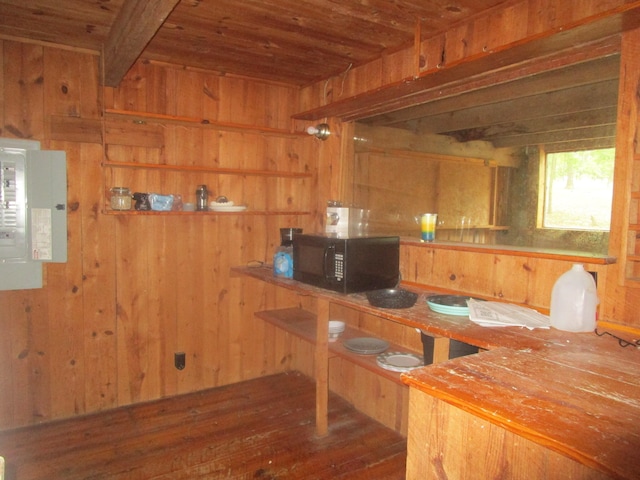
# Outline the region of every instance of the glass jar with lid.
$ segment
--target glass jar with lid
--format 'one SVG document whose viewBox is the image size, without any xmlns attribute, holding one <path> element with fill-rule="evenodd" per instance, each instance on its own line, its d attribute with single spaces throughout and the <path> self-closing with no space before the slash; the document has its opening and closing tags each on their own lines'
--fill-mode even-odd
<svg viewBox="0 0 640 480">
<path fill-rule="evenodd" d="M 132 205 L 132 196 L 129 188 L 125 187 L 112 187 L 110 190 L 110 205 L 112 210 L 130 210 Z"/>
<path fill-rule="evenodd" d="M 198 185 L 196 192 L 196 211 L 208 211 L 208 190 L 206 185 Z"/>
</svg>

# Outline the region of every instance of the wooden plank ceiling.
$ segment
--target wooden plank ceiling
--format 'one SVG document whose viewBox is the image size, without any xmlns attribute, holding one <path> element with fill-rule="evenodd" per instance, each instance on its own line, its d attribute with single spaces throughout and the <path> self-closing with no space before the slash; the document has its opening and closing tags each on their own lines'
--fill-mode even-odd
<svg viewBox="0 0 640 480">
<path fill-rule="evenodd" d="M 401 49 L 412 44 L 416 25 L 420 20 L 423 36 L 430 36 L 484 10 L 503 4 L 506 0 L 363 0 L 125 0 L 40 0 L 32 2 L 21 0 L 0 0 L 0 34 L 35 39 L 101 51 L 104 46 L 118 46 L 116 54 L 127 56 L 136 48 L 142 58 L 297 85 L 308 85 L 344 72 L 350 65 L 357 66 L 377 58 L 385 51 Z M 109 70 L 107 74 L 117 85 L 118 77 Z M 111 59 L 107 66 L 114 69 L 116 61 Z"/>
<path fill-rule="evenodd" d="M 420 22 L 422 38 L 428 38 L 483 11 L 500 6 L 510 0 L 283 0 L 41 0 L 30 2 L 22 0 L 0 0 L 0 38 L 25 38 L 103 52 L 104 84 L 115 87 L 138 58 L 299 86 L 304 86 L 342 74 L 350 68 L 379 58 L 383 53 L 409 47 L 415 40 L 416 25 Z M 550 141 L 551 136 L 571 135 L 571 140 L 586 146 L 585 139 L 594 145 L 612 145 L 615 134 L 618 65 L 617 57 L 571 70 L 511 83 L 507 86 L 490 88 L 366 119 L 372 125 L 385 125 L 420 132 L 449 134 L 460 141 L 486 139 L 498 146 L 513 146 Z M 541 88 L 542 84 L 553 85 L 553 89 Z M 542 111 L 542 106 L 556 109 Z"/>
</svg>

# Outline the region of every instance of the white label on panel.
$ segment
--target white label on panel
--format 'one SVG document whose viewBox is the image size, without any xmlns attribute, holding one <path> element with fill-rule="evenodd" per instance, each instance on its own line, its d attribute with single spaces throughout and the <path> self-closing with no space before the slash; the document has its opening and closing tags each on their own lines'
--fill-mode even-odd
<svg viewBox="0 0 640 480">
<path fill-rule="evenodd" d="M 32 260 L 52 260 L 52 232 L 51 209 L 39 208 L 32 208 L 31 212 L 32 256 Z"/>
</svg>

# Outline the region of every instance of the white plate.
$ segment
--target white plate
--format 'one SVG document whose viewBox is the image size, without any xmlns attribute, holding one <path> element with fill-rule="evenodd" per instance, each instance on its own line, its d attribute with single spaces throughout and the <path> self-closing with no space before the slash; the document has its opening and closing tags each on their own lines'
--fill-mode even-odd
<svg viewBox="0 0 640 480">
<path fill-rule="evenodd" d="M 387 341 L 371 337 L 360 337 L 347 340 L 343 342 L 345 348 L 355 353 L 362 354 L 376 354 L 381 353 L 388 349 L 389 345 Z"/>
<path fill-rule="evenodd" d="M 221 205 L 217 205 L 215 206 L 210 206 L 211 210 L 218 212 L 240 212 L 246 210 L 247 207 L 244 205 L 230 205 L 232 206 L 227 205 L 225 206 Z"/>
<path fill-rule="evenodd" d="M 377 364 L 381 367 L 385 369 L 397 372 L 404 372 L 423 366 L 423 359 L 419 356 L 411 353 L 401 352 L 389 352 L 378 355 L 377 360 Z"/>
</svg>

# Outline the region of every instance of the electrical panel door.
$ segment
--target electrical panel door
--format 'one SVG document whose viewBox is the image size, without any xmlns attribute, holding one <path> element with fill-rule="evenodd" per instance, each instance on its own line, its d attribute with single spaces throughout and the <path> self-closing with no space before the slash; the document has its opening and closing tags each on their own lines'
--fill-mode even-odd
<svg viewBox="0 0 640 480">
<path fill-rule="evenodd" d="M 66 152 L 40 150 L 40 142 L 0 138 L 0 290 L 10 290 L 32 288 L 40 288 L 42 284 L 42 262 L 67 262 L 66 162 Z"/>
</svg>

